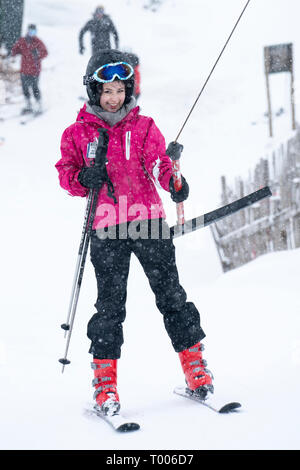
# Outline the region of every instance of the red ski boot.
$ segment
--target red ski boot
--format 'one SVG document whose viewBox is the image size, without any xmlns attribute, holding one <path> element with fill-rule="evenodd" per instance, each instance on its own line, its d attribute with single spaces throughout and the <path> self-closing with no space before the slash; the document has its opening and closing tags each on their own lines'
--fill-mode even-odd
<svg viewBox="0 0 300 470">
<path fill-rule="evenodd" d="M 211 372 L 206 368 L 207 363 L 202 356 L 202 351 L 204 350 L 204 346 L 199 342 L 193 346 L 179 353 L 179 356 L 181 363 L 185 376 L 186 381 L 188 388 L 188 392 L 191 394 L 195 394 L 203 400 L 206 400 L 208 392 L 213 393 L 214 389 L 212 384 L 213 376 Z"/>
<path fill-rule="evenodd" d="M 96 406 L 104 415 L 111 415 L 118 412 L 120 408 L 119 397 L 117 391 L 117 359 L 94 359 L 91 365 L 94 372 L 94 379 L 92 384 L 96 389 L 94 394 L 94 398 L 96 401 Z"/>
</svg>

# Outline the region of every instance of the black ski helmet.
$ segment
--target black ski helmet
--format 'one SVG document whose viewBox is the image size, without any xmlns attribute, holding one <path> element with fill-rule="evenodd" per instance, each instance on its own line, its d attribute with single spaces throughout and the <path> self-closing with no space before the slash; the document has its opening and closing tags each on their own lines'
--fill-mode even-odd
<svg viewBox="0 0 300 470">
<path fill-rule="evenodd" d="M 95 81 L 88 81 L 87 79 L 91 77 L 97 69 L 106 64 L 120 62 L 128 62 L 134 69 L 134 64 L 130 61 L 127 55 L 117 50 L 110 49 L 106 50 L 102 50 L 92 56 L 89 61 L 86 70 L 86 74 L 84 77 L 84 81 L 89 99 L 89 105 L 99 105 L 100 97 L 102 89 L 102 83 Z M 125 87 L 125 95 L 126 93 L 124 104 L 128 104 L 133 94 L 134 88 L 134 74 L 127 80 L 123 80 Z"/>
</svg>

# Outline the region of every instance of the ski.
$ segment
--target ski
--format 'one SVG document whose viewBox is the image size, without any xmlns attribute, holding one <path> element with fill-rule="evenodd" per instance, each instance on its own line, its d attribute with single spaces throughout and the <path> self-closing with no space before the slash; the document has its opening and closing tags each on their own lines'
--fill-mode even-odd
<svg viewBox="0 0 300 470">
<path fill-rule="evenodd" d="M 176 238 L 205 227 L 239 211 L 263 199 L 272 195 L 270 188 L 266 186 L 244 197 L 224 206 L 219 208 L 215 210 L 194 218 L 187 221 L 183 225 L 178 224 L 170 228 L 171 237 Z"/>
<path fill-rule="evenodd" d="M 203 400 L 196 395 L 191 393 L 186 387 L 181 386 L 175 388 L 174 391 L 175 394 L 192 400 L 198 403 L 207 407 L 217 413 L 223 413 L 221 414 L 229 413 L 237 411 L 237 409 L 241 407 L 241 404 L 237 402 L 229 402 L 221 405 L 221 406 L 217 405 L 215 401 L 213 396 L 209 397 L 207 400 Z"/>
<path fill-rule="evenodd" d="M 29 122 L 30 122 L 40 116 L 44 114 L 45 111 L 40 111 L 32 113 L 31 113 L 27 115 L 27 116 L 22 119 L 21 119 L 20 123 L 21 125 L 25 125 Z"/>
<path fill-rule="evenodd" d="M 12 120 L 23 118 L 32 114 L 33 113 L 28 113 L 22 114 L 20 111 L 16 113 L 11 115 L 0 116 L 0 122 L 6 122 Z"/>
<path fill-rule="evenodd" d="M 106 415 L 101 411 L 97 405 L 94 405 L 93 408 L 88 410 L 88 413 L 90 413 L 99 417 L 112 426 L 115 431 L 123 433 L 135 431 L 140 429 L 140 425 L 137 423 L 124 416 L 118 412 L 114 413 L 110 415 Z"/>
</svg>

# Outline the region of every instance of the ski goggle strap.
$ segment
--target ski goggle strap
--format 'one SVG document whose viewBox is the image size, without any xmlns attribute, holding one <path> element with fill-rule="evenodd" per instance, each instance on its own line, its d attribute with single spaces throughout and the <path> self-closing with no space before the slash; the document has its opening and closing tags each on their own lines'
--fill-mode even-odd
<svg viewBox="0 0 300 470">
<path fill-rule="evenodd" d="M 31 37 L 36 36 L 37 32 L 36 28 L 29 28 L 27 34 Z"/>
<path fill-rule="evenodd" d="M 125 62 L 118 62 L 106 64 L 97 69 L 92 76 L 84 76 L 84 85 L 90 82 L 97 81 L 101 83 L 108 83 L 114 81 L 116 78 L 120 80 L 126 80 L 130 78 L 134 73 L 133 67 L 129 63 Z"/>
</svg>

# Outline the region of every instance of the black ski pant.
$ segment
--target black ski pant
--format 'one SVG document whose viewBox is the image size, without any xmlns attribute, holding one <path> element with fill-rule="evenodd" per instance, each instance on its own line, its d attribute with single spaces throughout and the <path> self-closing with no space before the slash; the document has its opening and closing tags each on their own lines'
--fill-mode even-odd
<svg viewBox="0 0 300 470">
<path fill-rule="evenodd" d="M 95 306 L 97 310 L 88 323 L 87 334 L 92 343 L 89 352 L 97 359 L 118 359 L 121 355 L 121 347 L 123 343 L 123 324 L 126 314 L 125 306 L 127 293 L 127 284 L 131 253 L 135 254 L 142 266 L 155 296 L 156 304 L 163 317 L 165 327 L 175 351 L 180 352 L 195 344 L 206 336 L 200 325 L 200 315 L 194 304 L 187 301 L 186 293 L 180 284 L 175 259 L 175 248 L 172 239 L 108 239 L 99 239 L 94 230 L 91 237 L 91 260 L 95 269 L 98 291 L 98 297 Z M 144 308 L 140 305 L 141 315 Z"/>
<path fill-rule="evenodd" d="M 21 74 L 21 81 L 23 92 L 24 95 L 26 99 L 30 99 L 30 88 L 32 91 L 32 93 L 35 99 L 38 101 L 40 100 L 41 96 L 38 84 L 39 76 L 36 76 Z"/>
</svg>

